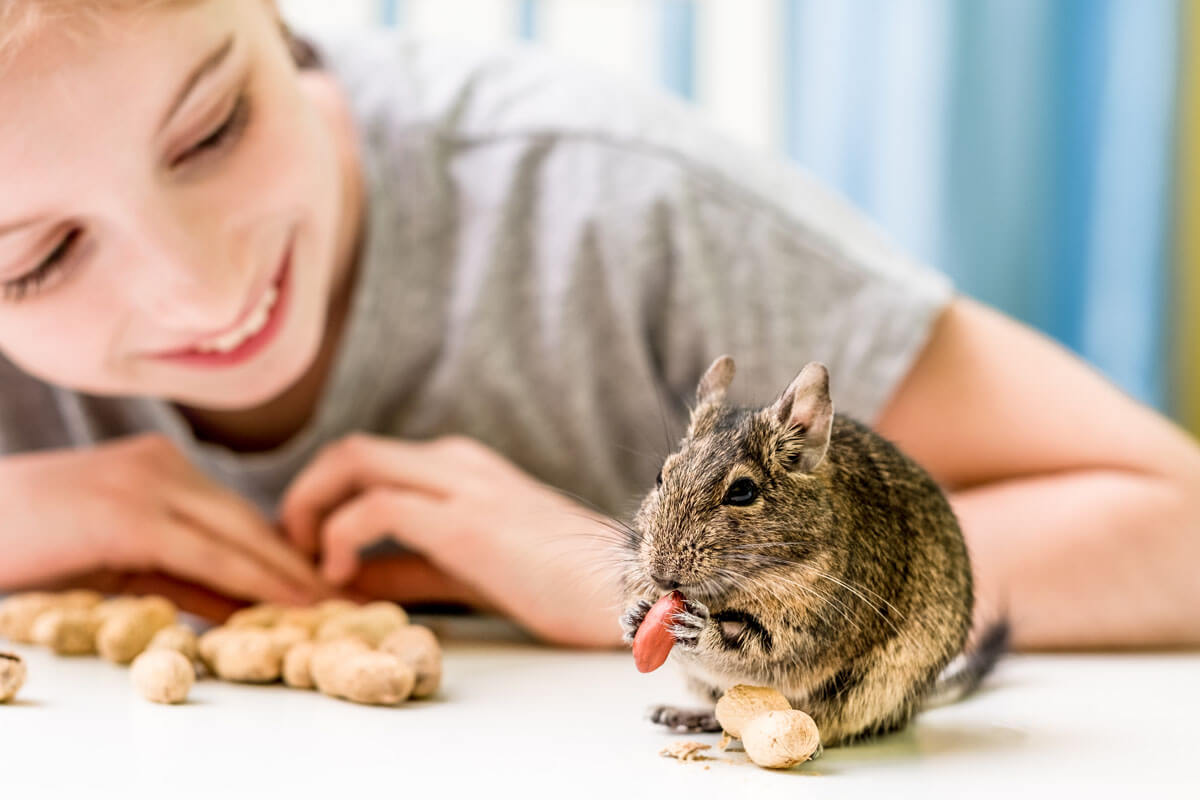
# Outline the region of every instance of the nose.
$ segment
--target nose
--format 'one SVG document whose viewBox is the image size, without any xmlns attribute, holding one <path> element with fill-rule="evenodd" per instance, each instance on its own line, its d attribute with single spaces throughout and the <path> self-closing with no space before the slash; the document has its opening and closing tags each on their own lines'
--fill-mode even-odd
<svg viewBox="0 0 1200 800">
<path fill-rule="evenodd" d="M 217 245 L 219 237 L 194 230 L 178 220 L 157 219 L 147 222 L 134 256 L 142 271 L 130 287 L 144 311 L 167 326 L 200 331 L 217 330 L 234 323 L 246 299 L 248 270 L 236 268 Z"/>
<path fill-rule="evenodd" d="M 676 580 L 664 576 L 656 572 L 652 572 L 650 576 L 653 581 L 662 589 L 665 591 L 672 591 L 678 588 L 681 584 Z"/>
<path fill-rule="evenodd" d="M 233 324 L 242 310 L 246 289 L 231 282 L 228 286 L 223 287 L 214 282 L 207 283 L 202 280 L 192 280 L 187 276 L 157 276 L 155 287 L 144 287 L 143 307 L 150 316 L 167 326 L 205 332 L 224 329 Z"/>
</svg>

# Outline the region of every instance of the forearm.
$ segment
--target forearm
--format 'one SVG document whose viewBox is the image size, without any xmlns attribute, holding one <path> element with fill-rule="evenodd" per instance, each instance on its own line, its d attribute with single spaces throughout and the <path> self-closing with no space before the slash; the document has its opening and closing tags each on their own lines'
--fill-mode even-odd
<svg viewBox="0 0 1200 800">
<path fill-rule="evenodd" d="M 1065 472 L 989 484 L 955 493 L 950 497 L 968 542 L 976 576 L 977 618 L 984 619 L 989 613 L 1006 612 L 1012 622 L 1014 646 L 1020 649 L 1157 646 L 1200 642 L 1200 581 L 1196 577 L 1200 556 L 1200 487 L 1189 487 L 1184 481 L 1121 471 L 1098 470 Z"/>
<path fill-rule="evenodd" d="M 53 477 L 54 451 L 45 451 L 38 453 L 0 456 L 0 547 L 0 593 L 36 588 L 62 578 L 98 566 L 98 560 L 91 550 L 70 533 L 73 515 L 80 513 L 72 503 L 59 502 L 53 495 L 54 484 L 46 480 Z"/>
</svg>

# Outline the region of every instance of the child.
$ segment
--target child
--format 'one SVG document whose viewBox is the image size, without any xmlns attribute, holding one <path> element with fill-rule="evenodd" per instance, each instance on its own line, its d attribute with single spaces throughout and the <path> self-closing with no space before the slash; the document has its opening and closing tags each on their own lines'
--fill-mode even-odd
<svg viewBox="0 0 1200 800">
<path fill-rule="evenodd" d="M 611 550 L 618 518 L 633 508 L 680 435 L 699 375 L 715 356 L 729 352 L 739 364 L 731 401 L 767 402 L 811 359 L 829 364 L 836 408 L 871 423 L 917 458 L 950 492 L 974 556 L 981 611 L 1008 610 L 1018 647 L 1196 642 L 1200 457 L 1190 439 L 1163 419 L 1131 401 L 1049 340 L 955 293 L 941 275 L 905 259 L 841 202 L 786 166 L 752 159 L 705 133 L 677 103 L 634 94 L 527 53 L 481 53 L 380 32 L 307 50 L 285 32 L 270 0 L 0 0 L 0 284 L 0 510 L 0 589 L 67 583 L 168 591 L 198 611 L 219 614 L 218 598 L 307 602 L 342 586 L 404 602 L 453 601 L 494 607 L 548 642 L 611 647 L 621 640 Z M 360 565 L 359 550 L 384 538 L 406 552 Z"/>
</svg>

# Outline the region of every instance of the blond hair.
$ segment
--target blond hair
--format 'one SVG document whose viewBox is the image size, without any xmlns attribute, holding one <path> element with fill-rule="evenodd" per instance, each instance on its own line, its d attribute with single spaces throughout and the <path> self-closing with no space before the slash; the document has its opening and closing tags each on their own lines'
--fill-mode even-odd
<svg viewBox="0 0 1200 800">
<path fill-rule="evenodd" d="M 199 0 L 0 0 L 0 58 L 25 41 L 34 30 L 48 24 L 67 25 L 74 29 L 95 21 L 105 12 L 116 11 L 133 11 L 173 5 L 184 5 L 194 3 Z"/>
<path fill-rule="evenodd" d="M 150 10 L 157 8 L 193 4 L 200 0 L 0 0 L 0 71 L 5 67 L 18 49 L 38 30 L 50 25 L 76 36 L 83 36 L 99 22 L 105 13 Z"/>
<path fill-rule="evenodd" d="M 0 69 L 15 52 L 38 28 L 48 25 L 63 26 L 73 32 L 85 31 L 106 12 L 151 10 L 164 7 L 192 5 L 202 0 L 0 0 Z M 319 59 L 309 43 L 295 36 L 280 19 L 280 25 L 294 59 L 300 67 L 319 67 Z"/>
</svg>

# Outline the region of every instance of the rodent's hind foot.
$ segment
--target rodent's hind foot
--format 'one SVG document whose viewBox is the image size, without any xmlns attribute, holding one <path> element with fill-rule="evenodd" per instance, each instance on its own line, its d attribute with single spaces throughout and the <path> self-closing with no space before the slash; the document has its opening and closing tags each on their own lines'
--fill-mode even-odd
<svg viewBox="0 0 1200 800">
<path fill-rule="evenodd" d="M 623 633 L 623 641 L 627 644 L 632 644 L 637 631 L 649 610 L 653 604 L 647 600 L 640 600 L 634 605 L 627 609 L 621 617 L 620 622 Z"/>
<path fill-rule="evenodd" d="M 650 710 L 648 718 L 651 722 L 663 725 L 676 732 L 685 733 L 722 732 L 722 727 L 716 719 L 714 710 L 697 710 L 681 709 L 670 706 L 657 706 Z"/>
</svg>

